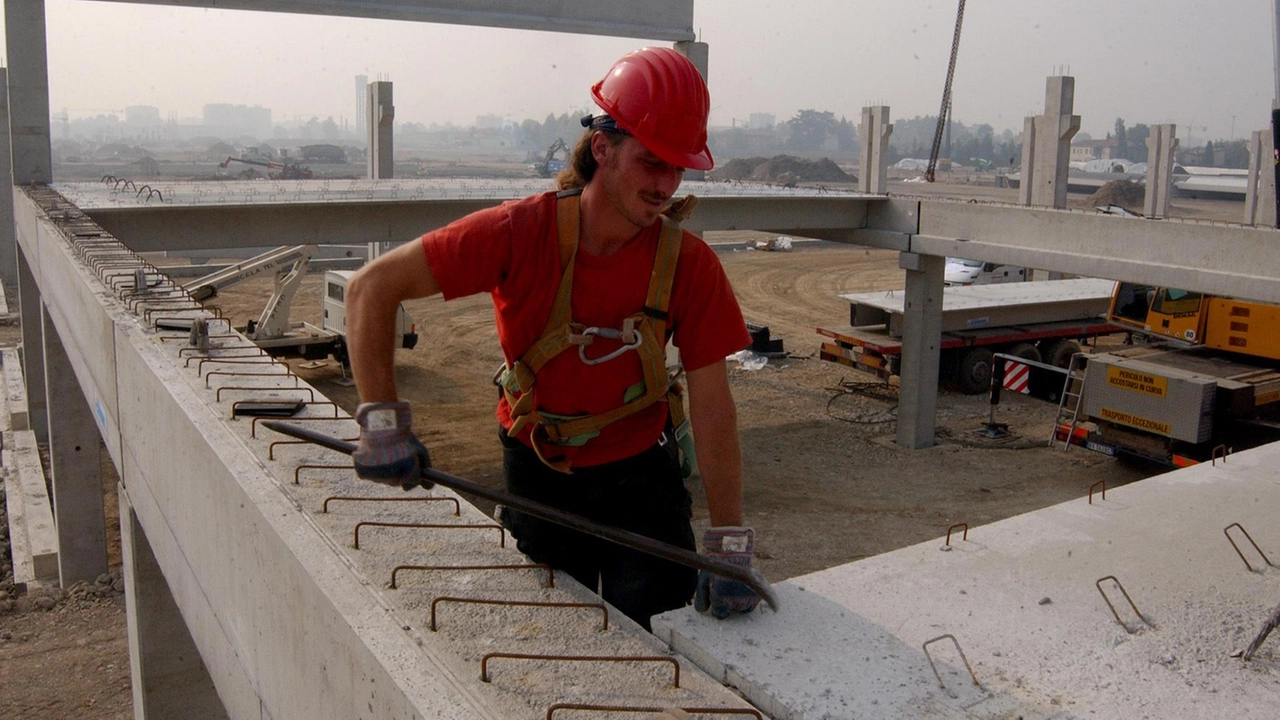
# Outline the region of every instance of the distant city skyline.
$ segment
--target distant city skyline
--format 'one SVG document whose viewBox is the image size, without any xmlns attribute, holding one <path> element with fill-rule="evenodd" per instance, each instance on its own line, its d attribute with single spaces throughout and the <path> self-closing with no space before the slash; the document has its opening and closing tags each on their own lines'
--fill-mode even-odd
<svg viewBox="0 0 1280 720">
<path fill-rule="evenodd" d="M 642 40 L 430 24 L 68 0 L 47 0 L 51 114 L 66 108 L 72 117 L 122 111 L 129 105 L 154 105 L 167 117 L 198 117 L 204 103 L 228 103 L 271 107 L 274 118 L 329 118 L 359 125 L 352 83 L 356 74 L 396 82 L 397 120 L 466 126 L 490 114 L 514 121 L 591 106 L 587 90 L 622 53 L 648 43 Z M 1028 3 L 1023 0 L 991 0 L 967 5 L 953 94 L 955 118 L 1020 132 L 1024 117 L 1042 111 L 1045 76 L 1062 72 L 1076 77 L 1075 113 L 1082 116 L 1082 131 L 1104 137 L 1119 116 L 1131 125 L 1176 122 L 1180 139 L 1236 139 L 1268 126 L 1274 83 L 1270 1 L 1251 0 L 1217 3 L 1206 0 L 1080 0 L 1067 4 Z M 856 122 L 864 105 L 889 104 L 895 119 L 937 114 L 955 20 L 955 3 L 919 0 L 869 4 L 824 0 L 696 0 L 693 25 L 710 50 L 711 122 L 719 127 L 745 123 L 752 113 L 774 114 L 781 123 L 803 109 L 827 110 Z"/>
</svg>

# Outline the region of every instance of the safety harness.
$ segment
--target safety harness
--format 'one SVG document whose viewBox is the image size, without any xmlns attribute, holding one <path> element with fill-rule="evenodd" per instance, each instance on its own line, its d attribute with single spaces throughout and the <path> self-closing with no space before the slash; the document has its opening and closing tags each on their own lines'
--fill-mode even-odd
<svg viewBox="0 0 1280 720">
<path fill-rule="evenodd" d="M 493 378 L 508 403 L 513 423 L 507 434 L 514 437 L 532 423 L 531 440 L 534 451 L 544 464 L 561 472 L 570 473 L 569 460 L 554 448 L 580 446 L 596 436 L 606 426 L 664 400 L 668 402 L 671 425 L 683 439 L 690 439 L 678 375 L 668 375 L 665 359 L 668 308 L 683 232 L 678 220 L 688 216 L 697 200 L 691 195 L 676 203 L 662 217 L 662 226 L 643 311 L 624 319 L 621 329 L 589 327 L 571 320 L 571 303 L 574 263 L 579 237 L 580 188 L 557 194 L 557 223 L 562 277 L 543 333 L 514 365 L 503 364 Z M 584 364 L 597 364 L 609 361 L 632 349 L 638 352 L 644 379 L 626 390 L 617 407 L 599 414 L 569 416 L 554 414 L 538 409 L 536 375 L 551 359 L 575 346 Z M 586 351 L 596 336 L 614 339 L 622 344 L 615 350 L 599 358 L 588 358 Z M 663 440 L 675 442 L 674 436 Z"/>
</svg>

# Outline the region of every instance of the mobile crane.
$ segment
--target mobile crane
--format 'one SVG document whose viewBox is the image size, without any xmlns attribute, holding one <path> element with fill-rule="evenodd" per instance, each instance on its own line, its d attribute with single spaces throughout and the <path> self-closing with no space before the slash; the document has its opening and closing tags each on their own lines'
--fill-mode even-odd
<svg viewBox="0 0 1280 720">
<path fill-rule="evenodd" d="M 1150 338 L 1153 342 L 1110 352 L 1081 354 L 1072 362 L 1054 430 L 1054 440 L 1115 456 L 1138 457 L 1173 466 L 1184 466 L 1280 439 L 1280 306 L 1167 288 L 1121 282 L 1116 285 L 1109 314 L 1110 322 Z"/>
<path fill-rule="evenodd" d="M 345 295 L 347 283 L 352 273 L 347 271 L 329 271 L 325 273 L 322 306 L 322 324 L 318 327 L 309 323 L 289 321 L 289 308 L 311 260 L 318 249 L 314 244 L 277 248 L 192 281 L 184 287 L 192 299 L 203 302 L 216 296 L 223 289 L 269 271 L 276 272 L 273 291 L 258 319 L 247 323 L 243 331 L 250 340 L 273 356 L 289 356 L 315 360 L 333 356 L 345 368 L 348 363 L 345 336 Z M 396 316 L 397 346 L 412 350 L 418 338 L 412 318 L 401 305 Z"/>
<path fill-rule="evenodd" d="M 268 176 L 272 179 L 282 179 L 286 180 L 297 179 L 314 179 L 314 174 L 308 167 L 293 163 L 284 163 L 272 161 L 255 160 L 247 158 L 238 158 L 229 156 L 219 164 L 219 168 L 227 168 L 231 162 L 236 162 L 255 166 L 266 167 L 277 172 L 269 172 Z"/>
</svg>

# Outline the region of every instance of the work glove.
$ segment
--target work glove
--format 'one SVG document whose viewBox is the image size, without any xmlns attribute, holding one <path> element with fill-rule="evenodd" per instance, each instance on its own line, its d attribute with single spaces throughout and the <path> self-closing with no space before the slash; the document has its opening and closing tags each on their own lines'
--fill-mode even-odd
<svg viewBox="0 0 1280 720">
<path fill-rule="evenodd" d="M 398 485 L 407 491 L 416 487 L 431 487 L 435 484 L 422 476 L 422 471 L 431 467 L 429 452 L 412 432 L 412 417 L 409 402 L 382 402 L 378 403 L 362 403 L 357 407 L 355 418 L 361 429 L 360 438 L 352 456 L 357 475 L 361 478 L 388 485 Z"/>
<path fill-rule="evenodd" d="M 735 613 L 748 613 L 757 606 L 761 599 L 749 586 L 737 581 L 723 578 L 705 571 L 700 571 L 694 599 L 695 609 L 701 613 L 710 612 L 716 619 L 724 619 Z M 754 544 L 754 530 L 744 527 L 712 527 L 704 533 L 703 543 L 706 554 L 742 567 L 751 567 Z"/>
</svg>

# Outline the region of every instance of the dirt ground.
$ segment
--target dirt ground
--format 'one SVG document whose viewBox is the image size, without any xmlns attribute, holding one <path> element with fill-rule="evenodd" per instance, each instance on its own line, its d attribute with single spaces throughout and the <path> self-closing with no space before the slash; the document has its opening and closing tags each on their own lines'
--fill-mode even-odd
<svg viewBox="0 0 1280 720">
<path fill-rule="evenodd" d="M 758 567 L 774 582 L 943 536 L 951 525 L 964 522 L 977 534 L 982 525 L 1085 495 L 1093 482 L 1104 478 L 1111 487 L 1141 479 L 1152 473 L 1089 452 L 1048 449 L 1046 442 L 1056 408 L 1021 396 L 1005 397 L 996 420 L 1008 423 L 1015 436 L 995 442 L 976 435 L 990 411 L 985 397 L 943 392 L 939 398 L 937 446 L 909 452 L 895 446 L 896 393 L 866 375 L 818 359 L 818 326 L 847 324 L 848 306 L 838 294 L 902 288 L 904 281 L 895 253 L 822 242 L 797 241 L 790 252 L 764 252 L 745 249 L 766 234 L 708 233 L 735 287 L 747 320 L 770 327 L 789 353 L 756 371 L 730 363 L 730 381 L 738 406 L 743 444 L 746 522 L 757 530 Z M 91 585 L 63 593 L 18 595 L 8 576 L 0 592 L 0 718 L 54 718 L 115 719 L 132 717 L 123 596 L 108 585 L 105 593 Z M 442 470 L 498 487 L 501 473 L 491 376 L 500 359 L 488 297 L 445 303 L 437 299 L 407 303 L 421 336 L 417 349 L 397 352 L 397 379 L 402 397 L 414 403 L 416 429 Z M 218 300 L 238 325 L 258 314 L 269 280 L 245 282 Z M 324 393 L 350 411 L 358 403 L 354 388 L 343 385 L 337 364 L 295 369 Z M 293 319 L 319 323 L 320 274 L 308 275 L 293 304 Z M 1177 203 L 1172 214 L 1236 221 L 1240 203 Z M 115 570 L 120 562 L 112 476 L 104 482 Z M 1012 202 L 1017 191 L 969 186 L 963 195 Z M 894 190 L 925 195 L 947 193 L 947 187 L 905 183 Z M 706 507 L 695 477 L 695 524 L 706 525 Z"/>
</svg>

